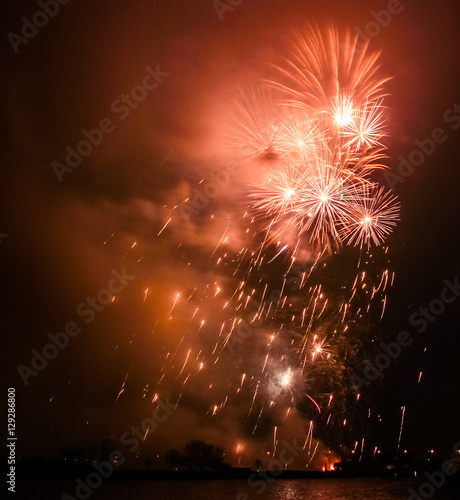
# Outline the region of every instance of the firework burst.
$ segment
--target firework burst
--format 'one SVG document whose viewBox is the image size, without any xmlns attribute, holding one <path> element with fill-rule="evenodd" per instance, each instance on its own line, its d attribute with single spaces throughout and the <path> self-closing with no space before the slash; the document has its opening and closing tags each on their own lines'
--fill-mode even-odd
<svg viewBox="0 0 460 500">
<path fill-rule="evenodd" d="M 344 147 L 354 147 L 357 152 L 379 146 L 384 147 L 380 140 L 385 136 L 383 115 L 381 101 L 370 106 L 366 106 L 364 110 L 356 112 L 343 126 L 342 135 L 349 140 Z"/>
<path fill-rule="evenodd" d="M 380 54 L 369 52 L 367 43 L 364 47 L 358 47 L 358 35 L 347 32 L 341 37 L 338 31 L 332 27 L 324 37 L 318 27 L 311 27 L 302 34 L 296 34 L 296 43 L 290 57 L 285 58 L 285 65 L 278 68 L 285 82 L 271 82 L 271 85 L 283 93 L 286 97 L 287 103 L 296 107 L 315 111 L 323 107 L 327 108 L 342 95 L 346 96 L 359 106 L 367 102 L 375 102 L 383 97 L 383 87 L 388 78 L 380 78 L 376 77 L 379 67 L 377 62 Z"/>
<path fill-rule="evenodd" d="M 262 87 L 257 88 L 250 88 L 244 92 L 241 88 L 233 101 L 231 123 L 225 141 L 225 148 L 230 156 L 235 156 L 241 161 L 277 158 L 281 153 L 281 138 L 283 134 L 282 127 L 283 127 L 282 108 L 278 105 L 279 101 L 272 90 Z"/>
<path fill-rule="evenodd" d="M 281 72 L 288 83 L 270 82 L 270 86 L 276 89 L 284 99 L 266 99 L 270 91 L 251 92 L 252 104 L 245 109 L 246 120 L 240 121 L 241 135 L 251 138 L 249 151 L 241 155 L 244 160 L 258 159 L 275 160 L 266 162 L 260 181 L 254 185 L 251 197 L 257 199 L 253 205 L 268 234 L 268 240 L 278 242 L 284 234 L 292 235 L 293 227 L 298 237 L 289 243 L 292 249 L 299 249 L 300 237 L 305 233 L 309 234 L 309 243 L 330 248 L 345 244 L 366 243 L 380 244 L 391 231 L 398 216 L 399 206 L 394 196 L 387 195 L 381 190 L 378 195 L 380 202 L 370 205 L 368 185 L 375 185 L 371 179 L 375 171 L 386 167 L 381 161 L 386 157 L 383 139 L 386 135 L 382 91 L 386 79 L 377 79 L 378 54 L 369 53 L 367 47 L 357 50 L 357 37 L 346 34 L 342 39 L 335 29 L 329 30 L 327 37 L 323 39 L 318 29 L 312 29 L 303 36 L 297 36 L 297 45 Z M 360 236 L 357 227 L 357 214 L 361 211 L 374 212 L 381 206 L 371 224 L 367 218 L 361 228 L 365 234 Z M 253 111 L 255 97 L 261 97 L 257 113 Z M 252 130 L 247 122 L 258 123 Z M 277 115 L 273 110 L 277 105 L 280 111 Z M 261 116 L 266 120 L 262 126 L 259 120 Z M 248 149 L 245 141 L 242 150 Z"/>
<path fill-rule="evenodd" d="M 380 245 L 391 232 L 399 219 L 399 204 L 394 196 L 375 185 L 367 185 L 359 187 L 360 192 L 353 202 L 352 212 L 349 223 L 343 226 L 340 232 L 343 240 L 350 244 L 370 247 L 371 243 L 377 246 Z"/>
</svg>

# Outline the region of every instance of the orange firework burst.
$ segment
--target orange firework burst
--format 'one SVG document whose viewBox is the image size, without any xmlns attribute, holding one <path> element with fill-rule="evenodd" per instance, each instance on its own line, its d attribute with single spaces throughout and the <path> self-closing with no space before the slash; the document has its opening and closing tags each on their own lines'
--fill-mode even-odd
<svg viewBox="0 0 460 500">
<path fill-rule="evenodd" d="M 357 196 L 353 202 L 354 205 L 349 223 L 343 226 L 341 233 L 342 238 L 349 244 L 351 244 L 370 247 L 371 242 L 377 246 L 383 242 L 388 234 L 390 234 L 399 219 L 399 204 L 395 196 L 374 185 L 360 186 L 361 194 Z"/>
<path fill-rule="evenodd" d="M 359 107 L 368 102 L 375 102 L 383 97 L 383 85 L 389 78 L 377 79 L 379 53 L 372 53 L 368 51 L 368 43 L 362 48 L 358 48 L 358 35 L 346 32 L 342 38 L 336 29 L 332 28 L 328 31 L 327 36 L 323 37 L 318 27 L 312 27 L 304 33 L 296 35 L 296 45 L 290 58 L 285 59 L 286 67 L 279 67 L 286 83 L 271 82 L 272 85 L 286 95 L 288 103 L 304 109 L 317 111 L 323 107 L 327 108 L 341 96 L 345 94 Z"/>
<path fill-rule="evenodd" d="M 364 110 L 357 111 L 353 117 L 346 123 L 342 131 L 342 135 L 348 139 L 345 147 L 349 146 L 353 147 L 358 151 L 368 148 L 372 148 L 376 146 L 385 147 L 380 141 L 385 135 L 383 115 L 381 107 L 381 101 L 370 106 L 366 106 Z"/>
<path fill-rule="evenodd" d="M 283 121 L 280 117 L 282 109 L 276 104 L 280 101 L 276 99 L 273 91 L 265 88 L 251 88 L 246 91 L 240 89 L 238 95 L 233 102 L 231 123 L 226 140 L 228 152 L 235 155 L 241 160 L 270 159 L 278 157 L 280 153 L 281 137 L 283 133 L 281 129 Z"/>
<path fill-rule="evenodd" d="M 386 157 L 384 144 L 383 85 L 389 78 L 376 78 L 379 54 L 369 52 L 367 47 L 357 50 L 357 37 L 348 33 L 341 37 L 336 29 L 330 29 L 326 37 L 322 37 L 318 29 L 311 28 L 304 36 L 297 35 L 297 44 L 290 58 L 286 60 L 286 69 L 280 68 L 285 83 L 269 82 L 284 98 L 275 98 L 273 92 L 265 90 L 253 91 L 236 102 L 237 125 L 233 130 L 233 138 L 240 141 L 239 158 L 250 162 L 256 159 L 266 160 L 261 180 L 253 187 L 252 197 L 256 199 L 252 206 L 262 220 L 269 240 L 277 241 L 288 233 L 292 238 L 293 228 L 297 236 L 292 243 L 294 248 L 298 248 L 301 235 L 308 232 L 310 242 L 327 247 L 344 244 L 379 244 L 391 231 L 398 217 L 399 206 L 395 196 L 386 195 L 382 190 L 370 196 L 373 171 L 387 167 L 380 162 Z M 360 212 L 367 213 L 362 226 L 359 217 Z"/>
</svg>

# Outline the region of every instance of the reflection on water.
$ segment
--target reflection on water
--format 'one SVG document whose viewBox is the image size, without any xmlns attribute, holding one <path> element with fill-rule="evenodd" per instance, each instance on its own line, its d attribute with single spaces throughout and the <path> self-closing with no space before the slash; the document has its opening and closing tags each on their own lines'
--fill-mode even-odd
<svg viewBox="0 0 460 500">
<path fill-rule="evenodd" d="M 251 485 L 246 481 L 148 481 L 106 481 L 100 488 L 96 489 L 88 496 L 88 500 L 254 500 L 294 500 L 298 499 L 359 500 L 410 500 L 411 494 L 408 489 L 412 487 L 417 491 L 420 484 L 411 479 L 394 480 L 375 478 L 357 478 L 353 479 L 318 479 L 280 480 L 270 483 L 255 482 Z M 28 484 L 27 491 L 19 498 L 30 499 L 60 499 L 65 492 L 71 497 L 78 498 L 75 482 L 57 483 L 42 483 Z M 457 483 L 451 483 L 438 490 L 431 498 L 443 500 L 460 500 L 460 492 L 453 487 Z"/>
</svg>

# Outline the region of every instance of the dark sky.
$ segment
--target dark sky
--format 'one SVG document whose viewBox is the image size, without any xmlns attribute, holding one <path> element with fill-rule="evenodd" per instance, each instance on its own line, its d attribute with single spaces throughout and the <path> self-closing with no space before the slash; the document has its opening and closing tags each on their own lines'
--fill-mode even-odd
<svg viewBox="0 0 460 500">
<path fill-rule="evenodd" d="M 236 462 L 235 446 L 254 441 L 253 455 L 272 447 L 273 425 L 252 439 L 237 404 L 226 406 L 219 419 L 212 419 L 212 405 L 220 405 L 247 367 L 248 357 L 232 359 L 228 352 L 216 366 L 204 355 L 214 343 L 223 315 L 216 312 L 215 291 L 229 298 L 236 287 L 231 272 L 215 268 L 214 250 L 228 225 L 227 252 L 236 254 L 244 241 L 244 231 L 234 221 L 244 205 L 244 181 L 252 177 L 238 178 L 190 223 L 175 215 L 166 229 L 158 236 L 176 204 L 183 202 L 218 163 L 220 138 L 228 121 L 229 97 L 238 88 L 270 75 L 270 68 L 288 52 L 293 31 L 306 29 L 307 23 L 363 30 L 373 18 L 371 12 L 386 9 L 388 2 L 244 0 L 220 19 L 211 0 L 161 2 L 114 0 L 108 4 L 81 0 L 60 6 L 60 12 L 15 52 L 7 36 L 12 32 L 20 35 L 24 16 L 30 20 L 39 8 L 35 1 L 21 1 L 4 5 L 2 58 L 4 62 L 2 102 L 3 141 L 1 179 L 0 249 L 1 318 L 5 345 L 1 363 L 3 386 L 16 388 L 19 448 L 24 456 L 55 453 L 64 444 L 86 443 L 110 436 L 116 443 L 124 432 L 151 415 L 155 393 L 163 400 L 181 398 L 173 416 L 145 443 L 147 455 L 182 445 L 192 437 L 223 445 Z M 416 147 L 413 141 L 429 137 L 440 126 L 449 137 L 405 181 L 394 186 L 401 203 L 401 221 L 388 240 L 390 268 L 396 275 L 383 324 L 385 340 L 393 340 L 401 329 L 413 332 L 415 341 L 384 374 L 384 381 L 373 389 L 377 411 L 384 419 L 375 443 L 392 450 L 396 447 L 402 406 L 407 407 L 403 446 L 417 452 L 426 447 L 448 451 L 459 438 L 459 304 L 454 302 L 419 336 L 408 321 L 411 314 L 440 296 L 445 280 L 460 277 L 458 205 L 460 131 L 442 117 L 460 101 L 458 1 L 401 1 L 402 8 L 370 43 L 371 49 L 382 52 L 380 74 L 393 77 L 387 84 L 388 164 L 396 173 L 400 154 L 407 158 Z M 25 386 L 16 366 L 31 364 L 31 349 L 43 350 L 49 332 L 57 333 L 74 320 L 83 331 Z M 67 146 L 75 147 L 83 138 L 82 131 L 99 127 L 104 118 L 114 124 L 98 146 L 59 182 L 51 164 L 65 160 Z M 124 289 L 89 322 L 76 308 L 103 288 L 122 270 L 132 277 Z M 168 75 L 132 109 L 122 108 L 119 99 L 144 81 L 149 68 L 157 69 Z M 298 414 L 285 434 L 306 437 L 309 423 Z M 190 365 L 179 374 L 190 348 Z M 168 367 L 164 380 L 158 386 L 164 365 Z M 169 314 L 178 293 L 177 310 Z M 169 361 L 177 347 L 177 361 Z M 188 320 L 198 306 L 195 321 Z"/>
</svg>

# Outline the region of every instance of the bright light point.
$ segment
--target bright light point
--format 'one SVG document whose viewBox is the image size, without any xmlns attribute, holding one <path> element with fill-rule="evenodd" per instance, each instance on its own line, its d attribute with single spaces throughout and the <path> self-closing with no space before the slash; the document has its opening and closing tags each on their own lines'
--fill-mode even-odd
<svg viewBox="0 0 460 500">
<path fill-rule="evenodd" d="M 353 122 L 353 117 L 355 113 L 353 102 L 348 96 L 343 95 L 335 102 L 333 109 L 333 117 L 336 123 L 341 127 L 345 127 L 349 125 Z"/>
<path fill-rule="evenodd" d="M 347 125 L 351 123 L 352 119 L 350 115 L 344 115 L 342 116 L 337 118 L 336 121 L 341 127 L 347 126 Z"/>
<path fill-rule="evenodd" d="M 286 192 L 286 197 L 290 198 L 291 197 L 294 195 L 294 191 L 291 189 L 287 189 Z"/>
<path fill-rule="evenodd" d="M 280 381 L 281 385 L 286 386 L 290 385 L 292 376 L 291 369 L 288 369 L 281 377 Z"/>
<path fill-rule="evenodd" d="M 321 200 L 322 202 L 326 202 L 330 199 L 329 198 L 326 194 L 322 194 L 321 196 Z"/>
</svg>

